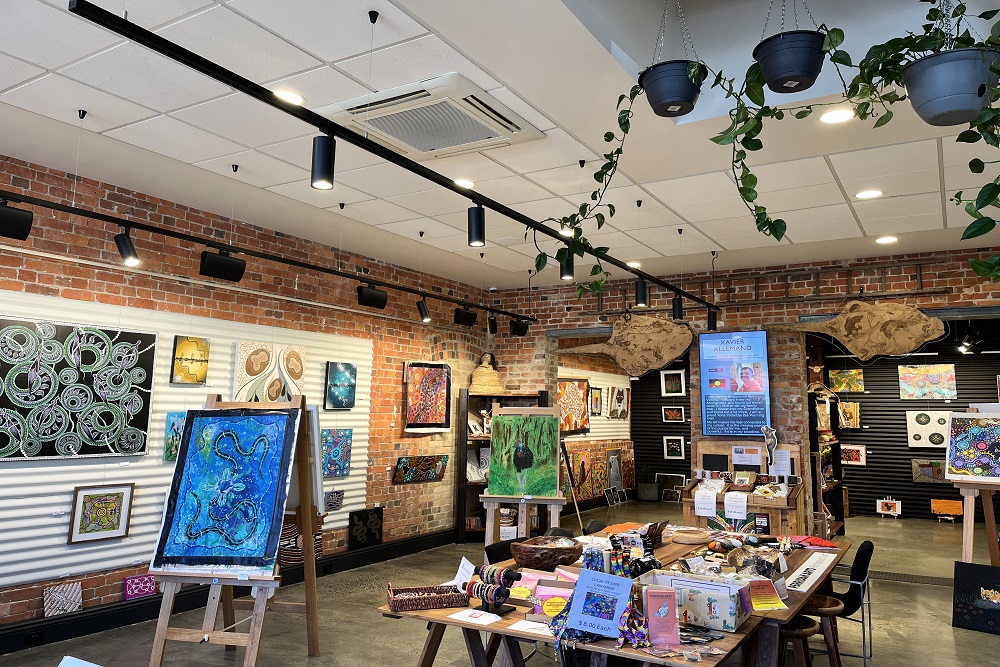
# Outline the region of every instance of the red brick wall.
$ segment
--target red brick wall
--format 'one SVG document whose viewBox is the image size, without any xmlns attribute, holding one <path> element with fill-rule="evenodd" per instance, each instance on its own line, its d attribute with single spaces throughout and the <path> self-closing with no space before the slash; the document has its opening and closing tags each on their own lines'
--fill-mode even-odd
<svg viewBox="0 0 1000 667">
<path fill-rule="evenodd" d="M 448 474 L 442 483 L 391 486 L 387 481 L 398 457 L 410 454 L 455 454 L 454 434 L 415 436 L 404 433 L 399 415 L 403 400 L 402 374 L 404 362 L 418 360 L 446 361 L 453 368 L 453 391 L 468 384 L 469 375 L 489 343 L 484 321 L 472 331 L 417 322 L 413 297 L 391 291 L 386 311 L 367 311 L 356 306 L 355 282 L 249 257 L 246 277 L 235 287 L 198 276 L 199 253 L 205 248 L 134 230 L 132 236 L 144 263 L 137 271 L 123 268 L 112 238 L 119 226 L 39 208 L 34 209 L 34 227 L 27 242 L 3 241 L 22 250 L 0 251 L 0 291 L 36 293 L 109 304 L 372 339 L 374 352 L 367 491 L 368 504 L 381 503 L 385 508 L 385 542 L 453 527 L 454 474 Z M 77 179 L 75 205 L 196 235 L 389 281 L 441 292 L 477 302 L 485 295 L 478 289 L 240 222 L 92 180 Z M 0 624 L 41 617 L 43 586 L 81 579 L 85 608 L 122 599 L 121 579 L 145 568 L 130 568 L 0 590 Z M 0 156 L 0 188 L 70 204 L 73 179 L 66 173 Z M 450 322 L 454 306 L 431 300 L 428 304 L 437 322 Z M 346 548 L 346 529 L 327 534 L 326 554 Z"/>
</svg>

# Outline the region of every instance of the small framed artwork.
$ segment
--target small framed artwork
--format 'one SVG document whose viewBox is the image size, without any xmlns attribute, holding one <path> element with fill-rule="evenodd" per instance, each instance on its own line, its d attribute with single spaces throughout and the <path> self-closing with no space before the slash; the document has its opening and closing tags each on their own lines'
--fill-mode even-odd
<svg viewBox="0 0 1000 667">
<path fill-rule="evenodd" d="M 131 483 L 115 485 L 75 487 L 68 542 L 72 544 L 124 537 L 128 535 L 130 515 L 135 485 Z"/>
<path fill-rule="evenodd" d="M 603 402 L 602 388 L 591 387 L 590 390 L 589 402 L 590 406 L 590 414 L 593 416 L 599 416 L 602 414 Z"/>
<path fill-rule="evenodd" d="M 617 497 L 619 503 L 627 502 L 628 499 L 626 490 L 622 489 L 616 489 L 616 493 Z"/>
<path fill-rule="evenodd" d="M 681 490 L 677 489 L 663 489 L 661 496 L 661 500 L 667 502 L 672 502 L 677 503 L 681 502 Z"/>
<path fill-rule="evenodd" d="M 613 487 L 604 489 L 603 493 L 609 506 L 616 504 L 618 502 L 617 498 L 616 489 Z"/>
<path fill-rule="evenodd" d="M 897 516 L 901 514 L 901 501 L 890 499 L 892 498 L 886 498 L 877 501 L 877 511 L 879 514 Z"/>
<path fill-rule="evenodd" d="M 661 397 L 686 396 L 685 374 L 685 370 L 662 370 L 660 373 Z"/>
<path fill-rule="evenodd" d="M 661 406 L 662 420 L 664 423 L 679 422 L 685 422 L 685 411 L 683 407 L 665 406 Z"/>
<path fill-rule="evenodd" d="M 843 465 L 848 465 L 867 466 L 867 455 L 866 446 L 862 445 L 855 445 L 841 444 L 841 461 Z"/>
<path fill-rule="evenodd" d="M 685 459 L 685 438 L 682 436 L 663 436 L 663 447 L 664 459 Z"/>
</svg>

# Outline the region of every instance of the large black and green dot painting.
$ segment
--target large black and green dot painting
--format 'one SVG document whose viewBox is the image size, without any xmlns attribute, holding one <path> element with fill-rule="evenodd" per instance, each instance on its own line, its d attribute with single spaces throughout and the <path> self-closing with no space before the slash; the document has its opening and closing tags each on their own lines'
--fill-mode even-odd
<svg viewBox="0 0 1000 667">
<path fill-rule="evenodd" d="M 139 456 L 147 453 L 156 338 L 154 333 L 88 325 L 6 318 L 0 319 L 0 460 L 52 459 L 103 456 Z"/>
</svg>

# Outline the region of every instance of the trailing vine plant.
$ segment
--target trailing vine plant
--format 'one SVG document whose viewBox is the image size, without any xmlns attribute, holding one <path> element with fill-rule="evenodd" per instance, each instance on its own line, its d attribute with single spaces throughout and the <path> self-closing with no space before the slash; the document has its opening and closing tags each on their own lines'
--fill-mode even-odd
<svg viewBox="0 0 1000 667">
<path fill-rule="evenodd" d="M 604 142 L 616 145 L 610 152 L 603 154 L 604 162 L 592 176 L 599 186 L 591 193 L 590 201 L 580 204 L 576 212 L 560 218 L 546 218 L 541 222 L 558 222 L 562 231 L 570 230 L 572 235 L 552 257 L 538 247 L 537 230 L 525 229 L 525 240 L 531 233 L 538 253 L 535 259 L 535 269 L 537 273 L 547 266 L 549 258 L 561 263 L 572 255 L 584 257 L 588 248 L 592 249 L 596 260 L 586 281 L 573 281 L 579 298 L 586 292 L 600 292 L 610 275 L 602 263 L 602 257 L 608 253 L 609 247 L 593 247 L 583 233 L 583 222 L 594 218 L 598 229 L 602 228 L 606 221 L 615 215 L 616 210 L 613 204 L 603 202 L 604 197 L 617 170 L 625 140 L 631 128 L 632 108 L 634 101 L 643 92 L 640 86 L 634 85 L 627 94 L 619 95 L 617 106 L 617 123 L 620 134 L 610 131 L 604 133 Z"/>
</svg>

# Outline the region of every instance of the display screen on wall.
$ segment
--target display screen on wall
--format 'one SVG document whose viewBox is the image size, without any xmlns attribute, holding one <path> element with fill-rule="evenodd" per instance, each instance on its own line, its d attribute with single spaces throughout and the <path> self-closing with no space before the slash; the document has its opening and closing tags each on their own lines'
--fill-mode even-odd
<svg viewBox="0 0 1000 667">
<path fill-rule="evenodd" d="M 771 426 L 766 331 L 748 331 L 744 332 L 708 333 L 699 335 L 701 387 L 702 431 L 704 435 L 737 436 L 761 436 L 761 426 Z"/>
</svg>

